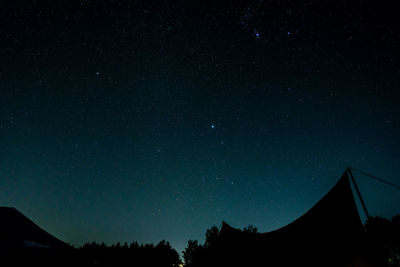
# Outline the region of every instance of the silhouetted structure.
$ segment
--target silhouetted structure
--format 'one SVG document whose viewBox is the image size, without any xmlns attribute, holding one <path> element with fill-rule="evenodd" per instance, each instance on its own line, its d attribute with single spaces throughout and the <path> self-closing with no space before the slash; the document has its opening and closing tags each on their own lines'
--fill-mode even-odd
<svg viewBox="0 0 400 267">
<path fill-rule="evenodd" d="M 0 207 L 0 265 L 5 266 L 69 266 L 72 261 L 71 257 L 73 250 L 69 245 L 48 233 L 33 222 L 15 208 L 5 207 Z"/>
<path fill-rule="evenodd" d="M 65 248 L 69 246 L 66 243 L 58 239 L 39 227 L 15 208 L 7 207 L 0 207 L 0 249 L 33 248 Z"/>
<path fill-rule="evenodd" d="M 360 266 L 360 264 L 375 263 L 378 259 L 371 257 L 377 253 L 371 253 L 372 245 L 366 238 L 354 199 L 347 171 L 333 188 L 314 206 L 302 216 L 293 222 L 277 230 L 261 234 L 238 230 L 223 222 L 216 248 L 208 253 L 208 261 L 215 266 L 228 266 L 236 264 L 244 266 L 347 266 L 353 264 L 352 266 Z"/>
</svg>

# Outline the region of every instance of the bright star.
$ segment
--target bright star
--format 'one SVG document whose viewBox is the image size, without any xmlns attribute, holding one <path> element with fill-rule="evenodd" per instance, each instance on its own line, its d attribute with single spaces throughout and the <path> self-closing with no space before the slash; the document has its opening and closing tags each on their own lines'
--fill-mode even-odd
<svg viewBox="0 0 400 267">
<path fill-rule="evenodd" d="M 211 128 L 214 129 L 215 127 L 214 123 L 213 125 L 212 123 Z"/>
</svg>

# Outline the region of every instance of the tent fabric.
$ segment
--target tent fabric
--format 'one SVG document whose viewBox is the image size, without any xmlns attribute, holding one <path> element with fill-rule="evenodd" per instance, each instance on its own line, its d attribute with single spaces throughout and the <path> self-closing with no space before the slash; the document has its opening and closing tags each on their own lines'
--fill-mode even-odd
<svg viewBox="0 0 400 267">
<path fill-rule="evenodd" d="M 68 245 L 45 231 L 38 226 L 15 208 L 7 207 L 0 207 L 0 249 L 2 250 L 21 248 L 66 248 Z"/>
<path fill-rule="evenodd" d="M 215 255 L 215 263 L 224 266 L 240 264 L 244 266 L 347 266 L 355 258 L 362 254 L 364 244 L 363 237 L 363 227 L 354 199 L 347 173 L 345 173 L 332 189 L 316 204 L 306 213 L 291 223 L 277 230 L 265 233 L 249 233 L 233 228 L 224 222 L 219 234 L 218 245 Z"/>
</svg>

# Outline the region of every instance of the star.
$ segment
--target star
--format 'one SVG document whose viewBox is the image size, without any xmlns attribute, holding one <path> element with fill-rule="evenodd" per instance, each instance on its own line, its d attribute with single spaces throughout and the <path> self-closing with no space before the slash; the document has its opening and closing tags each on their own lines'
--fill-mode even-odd
<svg viewBox="0 0 400 267">
<path fill-rule="evenodd" d="M 215 127 L 215 125 L 213 124 L 211 124 L 211 128 L 214 129 Z"/>
</svg>

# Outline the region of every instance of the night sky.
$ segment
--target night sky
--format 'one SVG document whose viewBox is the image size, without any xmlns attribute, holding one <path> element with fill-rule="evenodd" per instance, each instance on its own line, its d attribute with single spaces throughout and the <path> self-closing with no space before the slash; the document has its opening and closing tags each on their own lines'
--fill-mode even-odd
<svg viewBox="0 0 400 267">
<path fill-rule="evenodd" d="M 94 1 L 27 1 L 0 1 L 0 205 L 15 207 L 52 234 L 77 246 L 89 241 L 112 243 L 119 241 L 157 242 L 166 238 L 180 253 L 190 238 L 203 242 L 206 229 L 225 221 L 236 227 L 255 225 L 263 232 L 286 225 L 312 207 L 336 182 L 349 165 L 395 183 L 400 183 L 400 9 L 396 1 L 381 0 L 376 5 L 366 1 L 265 1 L 259 0 L 237 1 Z M 371 215 L 389 218 L 400 213 L 400 191 L 354 173 Z"/>
</svg>

